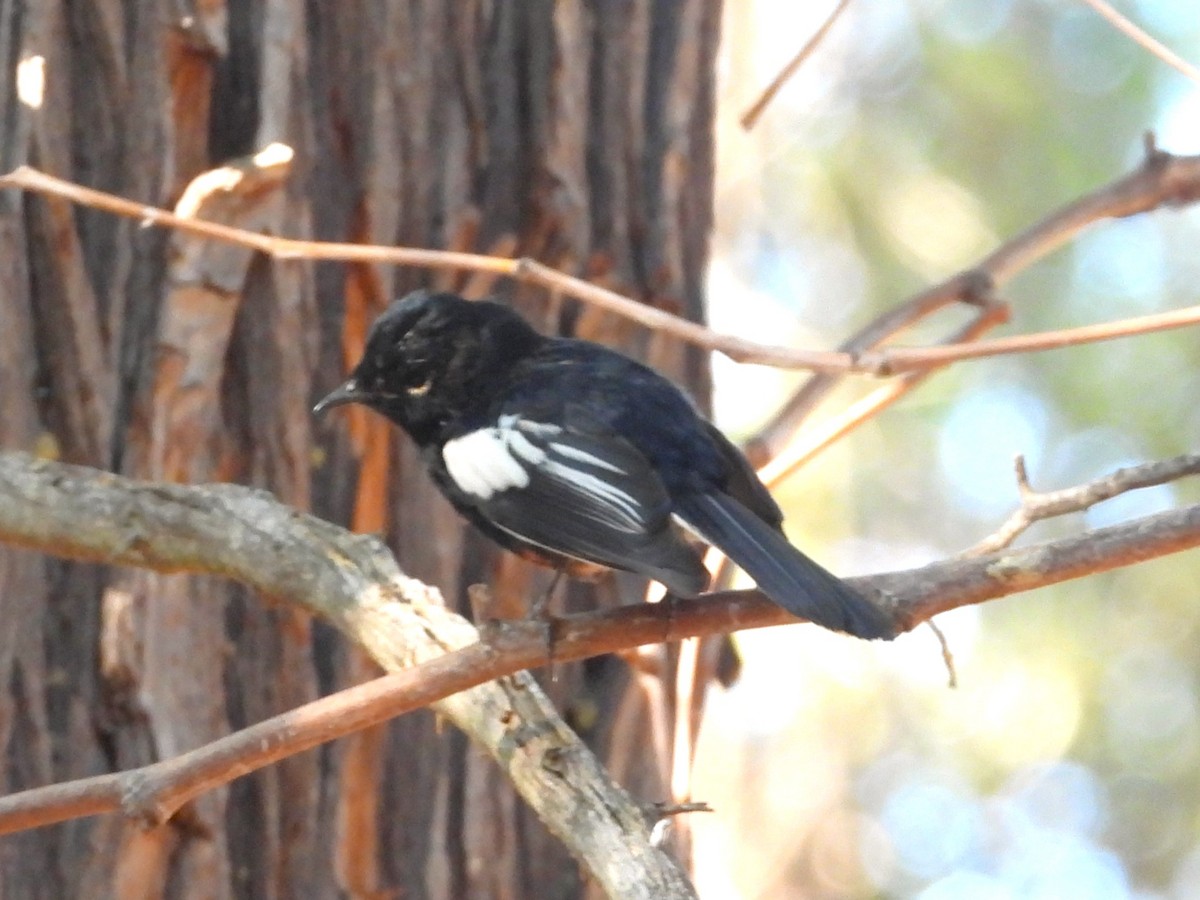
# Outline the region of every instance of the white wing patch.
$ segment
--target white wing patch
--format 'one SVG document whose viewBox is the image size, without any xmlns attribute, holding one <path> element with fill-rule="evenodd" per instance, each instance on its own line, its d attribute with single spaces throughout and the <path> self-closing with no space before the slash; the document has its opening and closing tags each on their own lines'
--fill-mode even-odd
<svg viewBox="0 0 1200 900">
<path fill-rule="evenodd" d="M 488 500 L 496 493 L 516 487 L 526 487 L 531 477 L 517 456 L 528 458 L 528 450 L 539 450 L 521 436 L 507 423 L 502 420 L 499 427 L 479 429 L 449 441 L 442 448 L 443 461 L 450 476 L 460 489 L 483 500 Z M 525 446 L 514 446 L 513 436 L 518 437 Z"/>
</svg>

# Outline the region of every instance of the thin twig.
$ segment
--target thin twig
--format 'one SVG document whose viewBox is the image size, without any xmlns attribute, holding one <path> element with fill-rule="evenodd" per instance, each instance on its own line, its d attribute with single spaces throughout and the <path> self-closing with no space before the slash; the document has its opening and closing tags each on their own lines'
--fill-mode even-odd
<svg viewBox="0 0 1200 900">
<path fill-rule="evenodd" d="M 1192 326 L 1200 323 L 1200 305 L 1167 312 L 1130 318 L 1115 322 L 938 347 L 912 348 L 891 347 L 862 354 L 859 359 L 859 365 L 880 376 L 887 376 L 953 362 L 1010 354 L 1037 352 L 1071 346 L 1077 346 Z"/>
<path fill-rule="evenodd" d="M 789 443 L 774 453 L 768 452 L 764 455 L 769 461 L 757 472 L 768 486 L 775 486 L 788 478 L 817 455 L 857 428 L 900 400 L 938 370 L 940 365 L 906 374 L 876 389 L 843 409 L 831 419 L 812 428 L 797 431 Z M 972 341 L 987 330 L 1008 319 L 1008 307 L 1002 304 L 990 304 L 982 308 L 975 319 L 950 338 L 952 345 Z"/>
<path fill-rule="evenodd" d="M 671 804 L 652 804 L 651 813 L 654 818 L 660 818 L 700 812 L 715 812 L 707 802 L 699 801 L 693 802 L 683 802 Z"/>
<path fill-rule="evenodd" d="M 669 781 L 672 798 L 678 802 L 691 795 L 694 754 L 695 749 L 693 745 L 695 705 L 697 691 L 703 691 L 708 685 L 698 683 L 701 642 L 698 638 L 687 638 L 679 643 L 675 668 L 674 715 Z"/>
<path fill-rule="evenodd" d="M 840 0 L 822 24 L 791 61 L 789 61 L 764 90 L 756 101 L 741 117 L 740 123 L 744 130 L 752 129 L 767 107 L 790 78 L 795 74 L 826 36 L 834 24 L 849 5 L 850 0 Z"/>
<path fill-rule="evenodd" d="M 939 644 L 944 665 L 947 671 L 948 687 L 952 689 L 957 688 L 958 684 L 957 672 L 953 654 L 948 641 L 944 633 L 934 620 L 930 619 L 925 623 L 933 633 Z"/>
<path fill-rule="evenodd" d="M 1090 225 L 1107 218 L 1125 217 L 1165 206 L 1172 207 L 1193 203 L 1200 194 L 1200 157 L 1174 157 L 1158 149 L 1152 135 L 1147 134 L 1144 163 L 1137 170 L 1063 207 L 1001 244 L 971 268 L 922 291 L 882 314 L 838 347 L 856 360 L 856 368 L 874 368 L 876 374 L 924 367 L 954 361 L 945 346 L 930 348 L 928 356 L 918 349 L 889 349 L 871 353 L 872 349 L 947 306 L 960 302 L 975 305 L 995 304 L 995 298 L 1015 276 L 1068 242 Z M 751 459 L 761 465 L 794 440 L 803 422 L 849 371 L 819 373 L 810 378 L 750 442 Z M 1051 331 L 1050 337 L 1061 341 L 1061 333 Z M 901 360 L 894 367 L 891 362 L 897 354 Z"/>
<path fill-rule="evenodd" d="M 506 258 L 473 253 L 293 239 L 254 232 L 188 217 L 66 181 L 24 165 L 0 177 L 0 186 L 60 197 L 80 205 L 140 220 L 147 226 L 159 226 L 253 249 L 278 260 L 307 259 L 386 263 L 431 269 L 479 272 L 545 287 L 627 318 L 651 330 L 666 333 L 687 342 L 738 361 L 822 371 L 848 371 L 854 362 L 848 354 L 768 345 L 718 333 L 699 324 L 564 273 L 529 258 Z"/>
<path fill-rule="evenodd" d="M 929 288 L 885 311 L 841 344 L 837 350 L 856 356 L 902 333 L 950 304 L 961 302 L 982 308 L 977 317 L 982 328 L 966 332 L 970 337 L 957 337 L 963 340 L 976 340 L 989 328 L 1008 321 L 1007 308 L 995 301 L 991 276 L 985 272 L 982 261 L 976 268 L 958 274 Z M 747 451 L 752 461 L 760 465 L 780 454 L 783 447 L 796 439 L 801 427 L 811 414 L 843 380 L 847 373 L 816 373 L 801 386 L 747 444 Z M 953 343 L 957 338 L 953 336 L 941 343 Z"/>
<path fill-rule="evenodd" d="M 1082 0 L 1103 17 L 1118 30 L 1158 58 L 1198 84 L 1200 84 L 1200 70 L 1144 31 L 1144 30 L 1116 10 L 1104 0 Z"/>
<path fill-rule="evenodd" d="M 408 248 L 296 240 L 251 232 L 186 217 L 55 178 L 26 166 L 0 177 L 0 187 L 12 187 L 65 198 L 79 204 L 251 248 L 280 259 L 299 258 L 381 262 L 430 268 L 487 272 L 555 290 L 739 362 L 840 374 L 910 371 L 955 360 L 1096 341 L 1195 323 L 1184 309 L 1169 321 L 1152 317 L 1129 326 L 1121 322 L 1081 329 L 1026 336 L 1023 343 L 988 349 L 982 341 L 957 355 L 952 347 L 867 351 L 860 355 L 851 352 L 817 351 L 762 344 L 726 335 L 525 258 L 511 259 L 476 254 Z M 1145 163 L 1138 170 L 1070 204 L 1001 246 L 972 270 L 925 291 L 878 320 L 874 332 L 894 334 L 896 322 L 905 323 L 965 297 L 977 297 L 980 284 L 998 289 L 1016 274 L 1101 219 L 1126 216 L 1163 206 L 1189 204 L 1200 196 L 1200 156 L 1175 157 L 1157 150 L 1150 142 Z"/>
<path fill-rule="evenodd" d="M 962 554 L 969 557 L 995 552 L 1009 546 L 1022 533 L 1038 521 L 1085 510 L 1096 504 L 1132 490 L 1155 486 L 1200 473 L 1200 453 L 1191 453 L 1164 460 L 1119 469 L 1105 476 L 1080 485 L 1051 492 L 1038 492 L 1030 486 L 1023 456 L 1017 456 L 1014 462 L 1017 486 L 1021 504 L 995 533 Z"/>
</svg>

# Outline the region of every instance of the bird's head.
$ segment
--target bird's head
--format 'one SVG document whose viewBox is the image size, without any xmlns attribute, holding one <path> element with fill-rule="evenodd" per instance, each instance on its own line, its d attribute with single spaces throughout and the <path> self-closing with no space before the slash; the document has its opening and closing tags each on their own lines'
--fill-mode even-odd
<svg viewBox="0 0 1200 900">
<path fill-rule="evenodd" d="M 434 436 L 447 421 L 485 399 L 491 386 L 486 383 L 486 373 L 496 371 L 494 363 L 499 358 L 513 359 L 528 351 L 540 338 L 520 317 L 506 307 L 485 301 L 471 302 L 452 294 L 419 290 L 392 303 L 371 325 L 361 360 L 346 381 L 316 404 L 314 413 L 319 414 L 338 405 L 358 402 L 384 415 L 406 429 L 419 443 Z"/>
</svg>

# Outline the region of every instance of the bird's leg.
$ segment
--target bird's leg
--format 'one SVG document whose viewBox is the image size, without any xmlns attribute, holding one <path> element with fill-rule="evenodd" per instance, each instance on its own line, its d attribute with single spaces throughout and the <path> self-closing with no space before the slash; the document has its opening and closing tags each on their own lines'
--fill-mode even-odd
<svg viewBox="0 0 1200 900">
<path fill-rule="evenodd" d="M 555 626 L 554 617 L 548 611 L 555 592 L 565 573 L 562 569 L 555 569 L 554 574 L 545 592 L 534 599 L 530 604 L 528 615 L 529 620 L 540 620 L 546 629 L 548 662 L 551 680 L 557 681 L 557 667 L 555 659 Z"/>
<path fill-rule="evenodd" d="M 563 570 L 555 569 L 554 574 L 547 589 L 530 603 L 527 618 L 532 619 L 540 619 L 547 620 L 550 603 L 557 588 L 564 574 Z"/>
</svg>

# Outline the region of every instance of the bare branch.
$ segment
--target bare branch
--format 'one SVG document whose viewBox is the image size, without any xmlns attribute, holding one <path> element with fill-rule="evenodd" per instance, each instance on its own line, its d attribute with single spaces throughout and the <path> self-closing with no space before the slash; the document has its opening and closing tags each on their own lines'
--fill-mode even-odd
<svg viewBox="0 0 1200 900">
<path fill-rule="evenodd" d="M 890 347 L 880 351 L 864 353 L 859 357 L 859 364 L 881 376 L 885 376 L 964 360 L 1019 353 L 1034 352 L 1106 341 L 1192 326 L 1200 323 L 1200 305 L 1178 310 L 1127 319 L 1116 322 L 960 344 L 914 349 Z"/>
<path fill-rule="evenodd" d="M 166 823 L 190 798 L 292 755 L 435 702 L 453 693 L 517 671 L 502 664 L 494 676 L 490 674 L 499 659 L 485 644 L 476 643 L 417 665 L 338 692 L 271 718 L 189 752 L 141 768 L 52 785 L 0 797 L 0 835 L 90 815 L 118 811 L 151 825 Z"/>
<path fill-rule="evenodd" d="M 910 393 L 942 367 L 932 366 L 925 369 L 907 373 L 878 388 L 847 406 L 831 419 L 813 428 L 802 430 L 796 429 L 791 440 L 775 452 L 764 440 L 762 433 L 752 440 L 748 449 L 752 459 L 767 458 L 757 474 L 770 486 L 778 485 L 821 452 Z M 951 338 L 953 344 L 972 341 L 992 327 L 1007 320 L 1009 310 L 1005 304 L 991 303 L 982 308 L 977 317 Z M 783 424 L 778 417 L 775 422 Z"/>
<path fill-rule="evenodd" d="M 492 644 L 473 644 L 402 671 L 306 705 L 180 757 L 137 770 L 36 789 L 0 799 L 0 834 L 115 809 L 160 822 L 193 795 L 284 757 L 494 679 L 548 663 L 575 660 L 644 644 L 788 623 L 796 620 L 755 591 L 730 591 L 672 605 L 647 604 L 556 619 L 552 649 L 543 622 L 508 622 L 491 627 Z M 917 570 L 850 580 L 859 590 L 880 592 L 907 629 L 939 612 L 1129 564 L 1200 545 L 1200 509 L 1199 505 L 1067 539 L 985 558 L 938 563 Z"/>
<path fill-rule="evenodd" d="M 1200 70 L 1154 38 L 1103 0 L 1082 0 L 1096 11 L 1118 30 L 1158 58 L 1196 83 L 1200 85 Z"/>
<path fill-rule="evenodd" d="M 723 591 L 695 601 L 638 605 L 555 620 L 552 643 L 543 622 L 496 623 L 487 629 L 487 643 L 477 643 L 472 627 L 435 604 L 426 588 L 399 574 L 380 544 L 284 507 L 263 492 L 232 485 L 196 487 L 149 485 L 86 469 L 36 461 L 22 454 L 0 454 L 0 538 L 52 553 L 166 570 L 221 573 L 329 618 L 398 674 L 297 709 L 186 755 L 139 770 L 37 789 L 0 799 L 0 833 L 117 809 L 158 822 L 199 792 L 308 747 L 429 703 L 462 725 L 462 709 L 454 700 L 478 694 L 489 680 L 505 701 L 492 709 L 490 740 L 504 749 L 500 761 L 520 784 L 528 769 L 554 772 L 554 780 L 577 785 L 578 752 L 531 733 L 520 699 L 537 688 L 530 680 L 512 681 L 523 669 L 656 643 L 796 621 L 756 591 Z M 1059 541 L 980 557 L 937 563 L 919 569 L 849 580 L 886 607 L 905 631 L 943 611 L 1200 546 L 1200 504 Z M 1194 469 L 1196 460 L 1166 462 L 1153 476 L 1145 466 L 1115 474 L 1111 490 Z M 619 829 L 637 852 L 649 852 L 645 818 L 633 806 Z M 422 645 L 409 620 L 437 635 L 434 648 Z M 580 799 L 573 798 L 571 812 L 578 816 Z"/>
<path fill-rule="evenodd" d="M 794 440 L 800 425 L 846 374 L 864 369 L 879 375 L 915 370 L 990 354 L 989 345 L 978 341 L 961 345 L 952 337 L 944 345 L 923 350 L 896 348 L 870 351 L 948 305 L 961 302 L 987 308 L 1000 306 L 994 298 L 1016 275 L 1068 242 L 1088 226 L 1107 218 L 1121 218 L 1158 208 L 1191 204 L 1200 194 L 1200 157 L 1177 157 L 1161 152 L 1148 134 L 1145 161 L 1139 169 L 1063 207 L 997 247 L 972 268 L 924 290 L 882 314 L 838 347 L 854 359 L 854 365 L 846 370 L 822 372 L 811 377 L 750 443 L 751 459 L 763 465 Z M 1107 333 L 1092 332 L 1094 341 L 1124 336 L 1120 323 L 1090 327 L 1111 330 Z M 1016 346 L 994 351 L 1011 353 L 1050 347 Z M 1002 317 L 989 317 L 984 330 L 1005 321 Z M 1062 332 L 1050 332 L 1051 340 L 1060 340 Z M 1041 336 L 1033 335 L 1022 339 L 1037 342 Z M 1191 322 L 1177 322 L 1171 327 L 1183 327 Z M 1074 338 L 1057 346 L 1080 342 Z"/>
<path fill-rule="evenodd" d="M 1000 346 L 978 341 L 962 349 L 946 347 L 869 351 L 882 340 L 946 305 L 959 301 L 976 302 L 999 289 L 1018 273 L 1101 219 L 1127 216 L 1165 206 L 1190 204 L 1200 197 L 1200 156 L 1177 157 L 1160 151 L 1149 142 L 1146 163 L 1135 172 L 1081 198 L 1002 245 L 975 268 L 923 291 L 876 321 L 853 338 L 844 351 L 814 351 L 758 343 L 726 335 L 525 258 L 511 259 L 478 254 L 408 248 L 296 240 L 257 233 L 180 215 L 65 181 L 24 166 L 0 177 L 0 186 L 60 197 L 90 207 L 257 250 L 280 260 L 297 258 L 377 262 L 486 273 L 546 287 L 740 362 L 834 374 L 884 374 L 921 369 L 961 359 L 1077 344 L 1194 324 L 1193 310 L 1082 329 L 1022 337 Z"/>
<path fill-rule="evenodd" d="M 965 557 L 995 552 L 1008 546 L 1023 532 L 1040 520 L 1085 510 L 1098 503 L 1129 491 L 1163 484 L 1190 475 L 1200 474 L 1200 453 L 1191 453 L 1168 459 L 1120 469 L 1082 485 L 1050 492 L 1038 492 L 1030 487 L 1023 455 L 1015 459 L 1016 478 L 1021 505 L 995 533 L 966 552 Z"/>
<path fill-rule="evenodd" d="M 934 619 L 929 619 L 926 623 L 935 636 L 939 644 L 943 661 L 947 671 L 948 681 L 948 687 L 952 689 L 957 688 L 958 684 L 957 671 L 952 650 L 944 633 Z"/>
<path fill-rule="evenodd" d="M 853 410 L 843 410 L 839 418 L 845 422 L 823 429 L 825 436 L 804 436 L 800 442 L 800 428 L 807 418 L 845 377 L 845 373 L 818 373 L 809 378 L 747 444 L 747 452 L 753 462 L 760 465 L 770 461 L 784 477 L 829 445 L 832 440 L 874 417 L 923 381 L 922 372 L 907 374 L 899 385 L 890 385 L 855 403 Z M 911 327 L 950 303 L 963 302 L 979 307 L 975 318 L 956 333 L 947 337 L 943 345 L 977 340 L 989 330 L 1009 320 L 1009 307 L 993 298 L 989 278 L 963 273 L 886 311 L 839 346 L 839 350 L 856 356 Z M 777 456 L 787 456 L 795 462 L 776 462 Z M 924 371 L 930 374 L 941 367 L 934 365 Z"/>
<path fill-rule="evenodd" d="M 437 270 L 467 271 L 511 278 L 519 282 L 539 285 L 614 313 L 642 325 L 737 360 L 820 371 L 844 371 L 853 363 L 848 354 L 772 346 L 719 334 L 699 324 L 561 272 L 529 258 L 504 258 L 481 254 L 413 248 L 301 240 L 267 235 L 186 216 L 82 186 L 24 166 L 0 177 L 0 188 L 14 188 L 63 198 L 80 205 L 140 220 L 146 225 L 161 226 L 223 242 L 248 247 L 279 260 L 308 259 L 387 263 Z"/>
<path fill-rule="evenodd" d="M 1031 226 L 987 256 L 978 268 L 990 277 L 995 288 L 1000 289 L 1017 274 L 1073 239 L 1088 227 L 1103 219 L 1128 217 L 1162 207 L 1175 207 L 1193 203 L 1200 195 L 1200 156 L 1175 156 L 1158 149 L 1151 134 L 1146 136 L 1146 155 L 1142 165 L 1132 173 L 1078 199 Z"/>
<path fill-rule="evenodd" d="M 740 123 L 745 130 L 752 129 L 767 107 L 787 82 L 799 69 L 825 38 L 834 24 L 849 5 L 850 0 L 839 0 L 824 22 L 796 54 L 775 77 L 741 118 Z"/>
<path fill-rule="evenodd" d="M 402 574 L 388 550 L 377 538 L 354 534 L 283 505 L 266 492 L 226 483 L 199 487 L 140 482 L 96 470 L 38 460 L 22 453 L 0 453 L 0 540 L 57 555 L 170 572 L 201 572 L 227 576 L 325 618 L 366 650 L 387 671 L 401 671 L 476 643 L 479 633 L 467 621 L 445 609 L 436 590 Z M 432 705 L 491 755 L 536 814 L 613 896 L 691 896 L 691 888 L 674 862 L 649 844 L 649 827 L 638 805 L 615 783 L 561 718 L 531 676 L 522 673 L 447 696 Z M 160 784 L 171 782 L 173 767 L 166 763 L 132 793 L 127 805 L 141 815 L 159 816 L 175 799 L 158 797 Z M 234 776 L 249 769 L 220 752 L 202 762 L 180 795 L 185 798 L 208 785 L 224 763 Z M 87 814 L 113 798 L 113 785 L 90 780 L 80 796 L 71 798 Z M 269 745 L 261 759 L 275 758 Z M 302 721 L 291 720 L 289 728 L 301 729 Z"/>
</svg>

